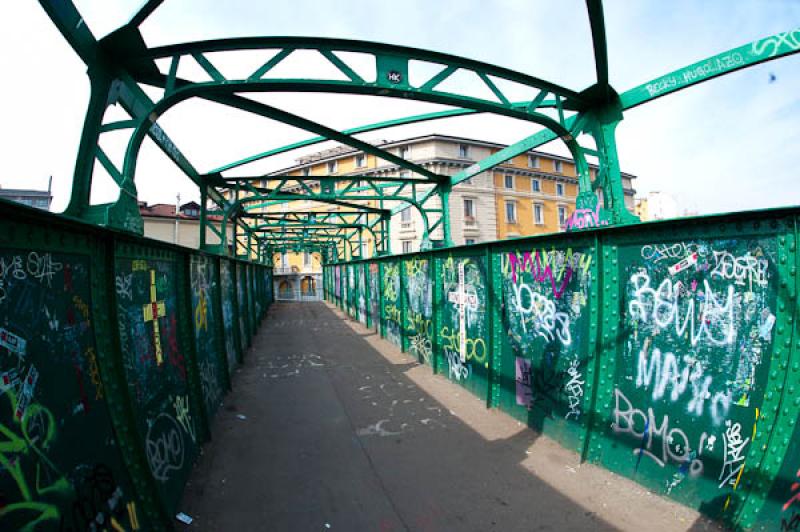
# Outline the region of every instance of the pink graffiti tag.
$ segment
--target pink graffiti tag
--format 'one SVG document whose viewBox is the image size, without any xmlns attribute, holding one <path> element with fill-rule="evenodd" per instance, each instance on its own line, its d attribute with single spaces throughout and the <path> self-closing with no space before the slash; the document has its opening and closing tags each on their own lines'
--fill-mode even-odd
<svg viewBox="0 0 800 532">
<path fill-rule="evenodd" d="M 530 252 L 525 252 L 522 256 L 521 262 L 516 253 L 510 252 L 508 255 L 509 262 L 511 269 L 512 282 L 517 283 L 517 271 L 530 271 L 532 275 L 537 282 L 543 282 L 549 280 L 552 287 L 553 294 L 557 300 L 562 296 L 573 274 L 573 268 L 569 265 L 566 266 L 564 274 L 559 287 L 553 273 L 551 265 L 543 266 L 540 252 L 538 249 L 532 259 Z"/>
</svg>

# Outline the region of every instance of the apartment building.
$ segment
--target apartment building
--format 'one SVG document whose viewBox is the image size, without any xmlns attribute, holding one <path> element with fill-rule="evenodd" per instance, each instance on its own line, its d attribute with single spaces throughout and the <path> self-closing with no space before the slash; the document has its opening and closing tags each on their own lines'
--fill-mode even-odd
<svg viewBox="0 0 800 532">
<path fill-rule="evenodd" d="M 575 163 L 569 158 L 537 151 L 530 151 L 454 186 L 448 203 L 452 242 L 457 245 L 560 231 L 575 208 L 578 185 Z M 377 146 L 433 172 L 444 175 L 453 175 L 506 147 L 502 144 L 446 135 L 432 134 L 399 140 L 372 142 Z M 337 176 L 414 177 L 411 172 L 399 166 L 358 150 L 343 145 L 298 159 L 297 164 L 265 177 L 262 186 L 274 182 L 276 176 Z M 395 214 L 390 222 L 391 253 L 417 252 L 422 246 L 425 229 L 424 220 L 416 208 L 410 207 Z M 291 209 L 321 212 L 340 210 L 337 205 L 325 205 L 310 201 L 293 202 Z M 622 173 L 626 207 L 634 209 L 633 174 Z M 367 234 L 362 241 L 362 256 L 370 256 L 374 247 L 372 236 Z M 361 187 L 365 196 L 359 203 L 374 207 L 379 205 L 377 200 L 367 198 L 371 192 Z M 443 232 L 440 226 L 431 232 L 430 238 L 435 241 L 443 239 Z M 425 207 L 441 207 L 439 196 L 434 196 Z M 288 210 L 288 205 L 275 205 L 265 209 L 278 212 Z M 589 167 L 593 179 L 598 169 L 594 164 Z M 417 191 L 424 190 L 432 185 L 417 185 Z M 308 185 L 312 190 L 320 184 L 312 182 Z"/>
</svg>

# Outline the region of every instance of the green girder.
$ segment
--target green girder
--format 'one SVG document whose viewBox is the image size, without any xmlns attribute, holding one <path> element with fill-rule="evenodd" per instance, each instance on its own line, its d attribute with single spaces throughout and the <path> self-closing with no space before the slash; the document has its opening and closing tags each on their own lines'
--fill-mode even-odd
<svg viewBox="0 0 800 532">
<path fill-rule="evenodd" d="M 136 233 L 143 232 L 134 177 L 141 144 L 147 136 L 201 189 L 201 247 L 227 254 L 227 224 L 233 223 L 234 242 L 264 261 L 271 246 L 297 243 L 294 231 L 297 227 L 314 237 L 303 245 L 342 258 L 355 247 L 352 240 L 368 230 L 375 238 L 375 253 L 389 253 L 389 218 L 411 204 L 423 218 L 425 246 L 432 231 L 442 226 L 445 245 L 450 244 L 449 195 L 453 186 L 546 143 L 560 138 L 575 161 L 579 187 L 575 213 L 594 212 L 602 224 L 627 224 L 638 220 L 626 210 L 614 130 L 627 110 L 691 86 L 757 64 L 800 52 L 798 29 L 754 41 L 657 78 L 618 95 L 609 83 L 607 46 L 602 0 L 586 0 L 595 62 L 596 84 L 577 91 L 516 71 L 457 56 L 408 47 L 354 40 L 297 37 L 261 37 L 222 39 L 148 48 L 137 27 L 160 6 L 163 0 L 149 0 L 124 25 L 98 42 L 70 0 L 40 0 L 41 5 L 88 68 L 92 90 L 74 172 L 72 195 L 65 215 Z M 545 128 L 448 177 L 353 137 L 362 132 L 476 113 L 490 113 L 539 124 Z M 173 106 L 194 96 L 291 125 L 318 135 L 225 164 L 205 174 L 199 173 L 156 121 Z M 245 97 L 239 93 L 276 91 L 357 94 L 418 100 L 455 107 L 449 110 L 394 119 L 337 131 L 309 119 Z M 273 175 L 229 177 L 223 174 L 247 164 L 331 139 L 382 159 L 415 175 L 411 177 L 359 176 L 299 176 Z M 336 71 L 339 79 L 270 77 L 274 69 L 298 50 L 317 51 Z M 244 79 L 227 79 L 206 54 L 216 51 L 271 50 L 275 54 Z M 119 198 L 111 204 L 89 205 L 95 163 L 104 168 L 120 188 Z M 471 73 L 493 95 L 489 99 L 439 88 L 458 71 Z M 102 134 L 124 131 L 130 135 L 122 169 L 99 147 Z M 345 210 L 320 213 L 253 212 L 275 205 L 300 200 L 329 204 Z M 411 61 L 440 65 L 440 70 L 416 86 L 410 84 Z M 180 61 L 193 61 L 208 74 L 208 81 L 194 82 L 177 77 Z M 360 75 L 348 62 L 350 52 L 372 58 L 376 77 Z M 512 103 L 499 81 L 528 87 L 532 100 Z M 131 118 L 103 124 L 107 107 L 118 103 Z M 164 89 L 164 96 L 154 103 L 139 86 L 146 83 Z M 596 180 L 590 178 L 586 156 L 597 157 L 599 170 Z M 583 148 L 576 140 L 581 133 L 593 137 L 596 149 Z M 206 245 L 206 228 L 222 240 L 219 245 Z M 155 59 L 169 59 L 166 75 L 156 66 Z M 557 119 L 542 113 L 541 109 L 556 109 Z M 274 187 L 256 187 L 258 181 L 278 185 Z M 596 190 L 602 190 L 603 204 L 598 205 Z M 368 201 L 378 202 L 378 208 L 363 204 Z"/>
</svg>

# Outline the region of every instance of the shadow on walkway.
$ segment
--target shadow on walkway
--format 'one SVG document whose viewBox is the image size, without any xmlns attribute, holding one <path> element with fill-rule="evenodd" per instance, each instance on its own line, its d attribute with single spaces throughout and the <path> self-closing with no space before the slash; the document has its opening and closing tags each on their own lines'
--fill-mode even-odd
<svg viewBox="0 0 800 532">
<path fill-rule="evenodd" d="M 482 402 L 460 387 L 438 377 L 362 327 L 349 325 L 323 303 L 277 303 L 272 307 L 242 367 L 234 377 L 234 389 L 212 425 L 213 442 L 206 446 L 188 486 L 180 509 L 196 519 L 190 529 L 230 531 L 451 531 L 611 530 L 615 529 L 684 530 L 692 526 L 692 511 L 645 493 L 641 488 L 632 501 L 618 500 L 621 489 L 587 490 L 585 499 L 576 502 L 575 487 L 558 485 L 559 470 L 566 484 L 583 484 L 570 464 L 572 454 L 523 426 L 501 412 L 485 410 Z M 615 475 L 593 466 L 580 466 L 580 474 L 592 475 L 592 486 L 615 486 Z M 638 510 L 631 507 L 631 501 L 651 506 Z M 697 521 L 693 529 L 707 529 L 703 521 Z M 546 470 L 547 482 L 535 472 Z"/>
</svg>

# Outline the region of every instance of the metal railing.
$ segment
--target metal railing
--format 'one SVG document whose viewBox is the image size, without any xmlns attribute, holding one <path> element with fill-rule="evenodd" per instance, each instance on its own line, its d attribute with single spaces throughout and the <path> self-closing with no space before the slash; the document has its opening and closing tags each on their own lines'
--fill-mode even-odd
<svg viewBox="0 0 800 532">
<path fill-rule="evenodd" d="M 309 291 L 305 290 L 280 290 L 276 291 L 276 300 L 281 301 L 300 301 L 304 302 L 309 301 L 321 301 L 323 298 L 323 293 L 321 289 L 318 289 Z"/>
</svg>

